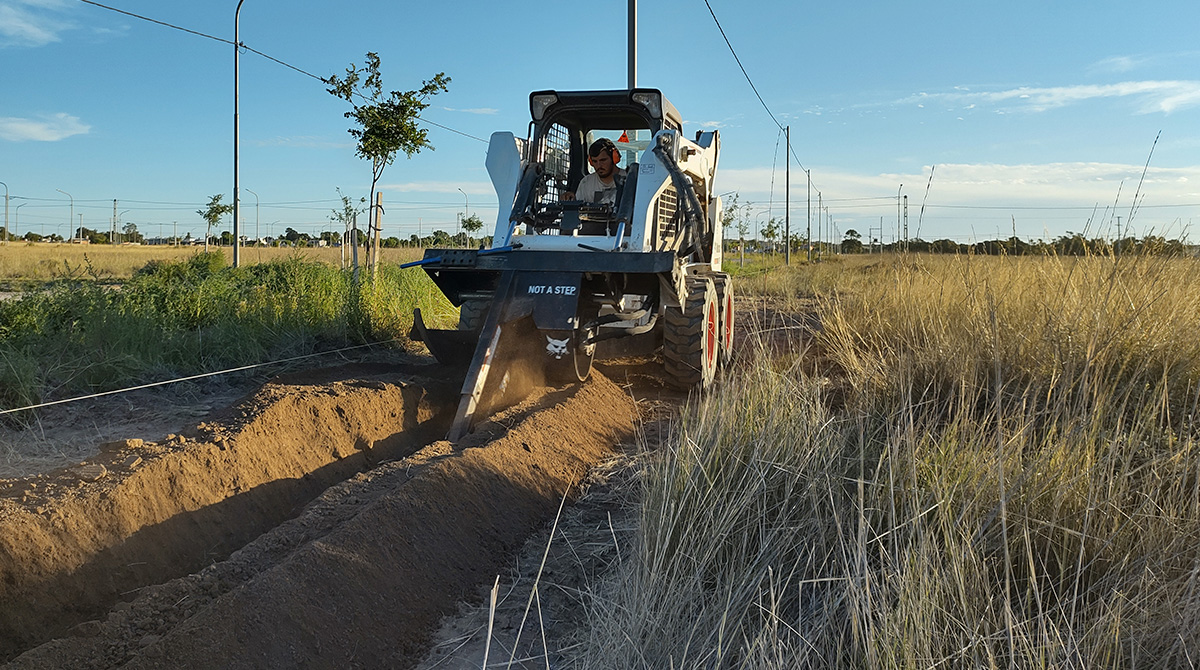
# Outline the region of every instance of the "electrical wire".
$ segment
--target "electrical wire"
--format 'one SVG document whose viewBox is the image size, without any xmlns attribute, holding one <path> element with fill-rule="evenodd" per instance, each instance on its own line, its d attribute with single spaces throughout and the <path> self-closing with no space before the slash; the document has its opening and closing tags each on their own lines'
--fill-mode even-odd
<svg viewBox="0 0 1200 670">
<path fill-rule="evenodd" d="M 81 2 L 104 9 L 163 26 L 198 36 L 217 41 L 230 45 L 234 45 L 232 41 L 165 22 L 99 3 L 92 0 L 80 0 Z"/>
<path fill-rule="evenodd" d="M 754 93 L 765 110 L 781 131 L 784 127 L 777 119 L 758 91 L 756 86 L 749 75 L 733 47 L 721 24 L 708 0 L 704 1 L 714 21 L 726 44 Z"/>
<path fill-rule="evenodd" d="M 782 131 L 785 127 L 779 121 L 764 100 L 737 54 L 714 11 L 709 0 L 704 0 L 706 6 L 727 46 L 755 95 L 776 126 Z M 801 169 L 807 171 L 804 165 L 789 142 L 788 152 L 794 158 Z"/>
<path fill-rule="evenodd" d="M 262 367 L 281 364 L 319 356 L 386 344 L 400 340 L 400 338 L 396 338 L 387 341 L 354 346 L 333 350 L 304 355 L 268 362 L 248 365 L 224 370 L 194 375 L 114 390 L 4 410 L 0 410 L 0 416 L 12 413 L 69 403 L 150 388 L 215 376 Z"/>
<path fill-rule="evenodd" d="M 193 30 L 107 5 L 91 0 L 80 0 L 80 2 L 183 32 L 223 43 L 232 46 L 234 41 Z M 238 42 L 237 48 L 253 53 L 308 77 L 315 79 L 323 84 L 329 84 L 329 79 L 317 75 L 258 50 L 248 46 L 243 42 Z M 417 116 L 416 118 L 428 124 L 459 135 L 488 144 L 487 140 Z"/>
</svg>

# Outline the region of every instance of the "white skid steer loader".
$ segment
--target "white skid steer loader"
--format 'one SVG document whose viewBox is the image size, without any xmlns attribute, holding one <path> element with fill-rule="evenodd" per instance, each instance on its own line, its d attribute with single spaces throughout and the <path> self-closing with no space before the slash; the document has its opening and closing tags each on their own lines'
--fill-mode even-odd
<svg viewBox="0 0 1200 670">
<path fill-rule="evenodd" d="M 505 358 L 497 353 L 514 348 L 537 351 L 547 372 L 560 378 L 585 380 L 598 347 L 615 354 L 658 351 L 668 377 L 679 387 L 706 389 L 720 366 L 732 357 L 734 308 L 732 279 L 722 271 L 721 202 L 713 190 L 721 141 L 717 131 L 697 133 L 694 140 L 683 138 L 679 114 L 658 89 L 571 92 L 539 91 L 530 95 L 530 137 L 521 139 L 506 131 L 492 134 L 486 163 L 501 206 L 490 249 L 427 249 L 423 259 L 408 265 L 421 265 L 449 300 L 461 308 L 457 331 L 426 329 L 418 309 L 413 332 L 442 364 L 468 364 L 458 413 L 448 436 L 453 442 L 466 434 L 491 373 Z M 573 199 L 590 170 L 589 147 L 611 147 L 613 162 L 624 169 L 611 174 L 616 189 L 600 202 Z"/>
</svg>

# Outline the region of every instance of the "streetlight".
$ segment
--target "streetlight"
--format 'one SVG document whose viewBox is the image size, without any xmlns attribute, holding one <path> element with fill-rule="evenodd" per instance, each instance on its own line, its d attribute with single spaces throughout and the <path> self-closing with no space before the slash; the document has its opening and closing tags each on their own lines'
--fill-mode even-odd
<svg viewBox="0 0 1200 670">
<path fill-rule="evenodd" d="M 233 267 L 240 267 L 240 245 L 239 241 L 240 231 L 239 223 L 240 215 L 239 174 L 239 80 L 240 54 L 239 25 L 240 11 L 244 0 L 239 0 L 235 13 L 235 45 L 234 89 L 234 159 L 233 174 L 234 178 L 233 191 Z"/>
<path fill-rule="evenodd" d="M 254 195 L 256 200 L 256 242 L 255 246 L 259 246 L 261 242 L 261 238 L 259 232 L 259 198 L 258 194 L 251 189 L 247 188 L 246 190 L 250 193 Z"/>
<path fill-rule="evenodd" d="M 458 234 L 461 234 L 461 225 L 462 219 L 464 219 L 468 216 L 469 210 L 469 200 L 466 193 L 462 188 L 457 188 L 464 196 L 465 203 L 464 212 L 459 222 L 460 226 L 458 230 L 456 230 L 456 239 Z"/>
<path fill-rule="evenodd" d="M 54 189 L 59 192 L 67 195 L 70 199 L 70 215 L 68 221 L 68 232 L 71 237 L 69 238 L 73 241 L 74 237 L 73 231 L 70 230 L 74 218 L 73 205 L 73 198 L 70 194 L 66 192 L 61 189 Z"/>
<path fill-rule="evenodd" d="M 19 209 L 29 203 L 22 203 L 15 208 L 14 213 L 14 229 L 18 228 L 19 220 Z"/>
<path fill-rule="evenodd" d="M 117 216 L 117 222 L 115 222 L 119 225 L 121 221 L 121 218 L 123 214 L 132 210 L 125 210 L 120 212 Z M 114 230 L 114 241 L 117 234 L 117 230 Z"/>
</svg>

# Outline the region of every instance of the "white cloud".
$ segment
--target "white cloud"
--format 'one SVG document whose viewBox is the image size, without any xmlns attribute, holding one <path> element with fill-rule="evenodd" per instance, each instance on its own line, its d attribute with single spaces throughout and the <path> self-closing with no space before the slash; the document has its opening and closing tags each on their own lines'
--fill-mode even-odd
<svg viewBox="0 0 1200 670">
<path fill-rule="evenodd" d="M 1112 56 L 1101 60 L 1093 64 L 1089 67 L 1089 71 L 1102 72 L 1125 73 L 1133 70 L 1148 62 L 1149 59 L 1143 56 Z"/>
<path fill-rule="evenodd" d="M 420 181 L 418 182 L 406 182 L 390 184 L 380 184 L 379 189 L 392 191 L 414 193 L 453 193 L 461 196 L 460 189 L 470 195 L 486 195 L 495 196 L 495 189 L 490 182 L 463 182 L 451 181 L 447 182 L 435 181 Z"/>
<path fill-rule="evenodd" d="M 442 107 L 443 110 L 452 112 L 456 112 L 480 115 L 494 115 L 498 114 L 500 110 L 493 108 L 473 108 L 459 109 L 446 107 Z"/>
<path fill-rule="evenodd" d="M 1200 105 L 1200 81 L 1185 80 L 1169 81 L 1131 81 L 1112 84 L 1051 87 L 1022 87 L 1001 91 L 981 92 L 921 93 L 899 101 L 920 106 L 928 100 L 938 99 L 957 104 L 1004 105 L 1010 110 L 1020 109 L 1039 112 L 1097 99 L 1131 97 L 1140 101 L 1139 111 L 1143 113 L 1163 112 L 1170 113 Z"/>
<path fill-rule="evenodd" d="M 958 238 L 978 233 L 982 237 L 994 236 L 997 229 L 1007 232 L 1015 222 L 1019 236 L 1031 239 L 1081 229 L 1086 225 L 1101 233 L 1115 226 L 1115 216 L 1128 217 L 1134 194 L 1139 188 L 1143 165 L 1110 163 L 1066 162 L 1060 163 L 1004 165 L 996 164 L 937 164 L 931 184 L 929 165 L 913 172 L 865 174 L 813 167 L 812 208 L 816 210 L 819 192 L 823 193 L 824 203 L 841 228 L 853 227 L 859 230 L 880 225 L 893 231 L 896 224 L 896 193 L 901 184 L 908 198 L 910 231 L 916 236 L 918 220 L 924 220 L 919 234 L 925 239 Z M 1200 216 L 1200 165 L 1181 167 L 1151 167 L 1140 185 L 1138 226 L 1164 230 L 1176 221 Z M 773 214 L 781 217 L 784 202 L 783 173 L 777 170 L 772 197 L 770 168 L 734 169 L 722 169 L 717 187 L 721 191 L 738 190 L 743 202 L 749 201 L 765 210 L 773 198 Z M 793 172 L 791 190 L 792 223 L 806 219 L 808 187 L 804 175 Z M 919 212 L 929 184 L 928 207 L 923 215 Z"/>
<path fill-rule="evenodd" d="M 33 119 L 10 117 L 0 117 L 0 139 L 11 141 L 58 141 L 75 135 L 86 134 L 90 131 L 90 126 L 81 122 L 79 118 L 64 113 L 60 113 L 55 115 L 38 119 Z"/>
<path fill-rule="evenodd" d="M 60 34 L 75 27 L 74 23 L 56 16 L 53 12 L 67 8 L 64 0 L 0 0 L 0 47 L 36 47 L 60 41 Z"/>
<path fill-rule="evenodd" d="M 931 200 L 955 204 L 994 203 L 1043 205 L 1053 203 L 1087 206 L 1099 202 L 1111 202 L 1121 184 L 1125 184 L 1124 197 L 1131 197 L 1144 168 L 1140 165 L 1091 162 L 1065 162 L 1059 163 L 1006 165 L 998 164 L 937 164 L 931 188 Z M 894 195 L 900 183 L 906 184 L 905 192 L 912 198 L 922 193 L 929 178 L 930 166 L 923 166 L 920 172 L 867 174 L 813 169 L 814 194 L 819 187 L 835 198 L 861 198 Z M 1195 202 L 1195 185 L 1200 179 L 1200 165 L 1185 167 L 1156 167 L 1151 164 L 1141 190 L 1165 204 L 1189 201 Z M 743 196 L 757 202 L 770 194 L 771 171 L 768 167 L 749 169 L 722 169 L 718 189 L 744 191 L 755 196 Z M 792 173 L 793 198 L 806 189 L 805 175 Z M 782 172 L 775 175 L 775 198 L 782 199 Z"/>
</svg>

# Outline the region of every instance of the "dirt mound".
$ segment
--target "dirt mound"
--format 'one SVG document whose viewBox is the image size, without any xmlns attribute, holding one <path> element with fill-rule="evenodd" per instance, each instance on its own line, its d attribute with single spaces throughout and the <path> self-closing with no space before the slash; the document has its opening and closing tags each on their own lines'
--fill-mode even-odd
<svg viewBox="0 0 1200 670">
<path fill-rule="evenodd" d="M 318 375 L 269 385 L 222 417 L 163 443 L 120 442 L 82 466 L 50 476 L 0 482 L 0 641 L 8 655 L 53 637 L 59 637 L 14 659 L 12 668 L 195 667 L 404 667 L 422 657 L 435 623 L 499 567 L 528 534 L 553 515 L 563 495 L 633 427 L 635 409 L 627 394 L 604 378 L 559 390 L 547 390 L 495 417 L 456 448 L 434 440 L 443 433 L 451 402 L 437 392 L 438 383 L 414 377 L 333 382 Z"/>
</svg>

